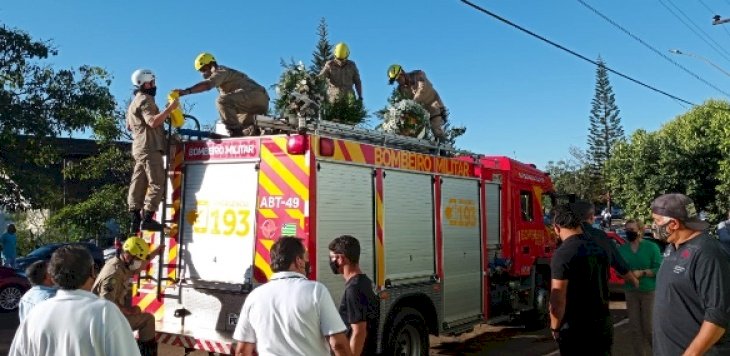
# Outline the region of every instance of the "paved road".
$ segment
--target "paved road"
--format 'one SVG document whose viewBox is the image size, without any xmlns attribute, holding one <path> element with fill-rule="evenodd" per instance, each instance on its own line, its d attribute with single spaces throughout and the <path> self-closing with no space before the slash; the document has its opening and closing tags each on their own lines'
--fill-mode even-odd
<svg viewBox="0 0 730 356">
<path fill-rule="evenodd" d="M 505 355 L 536 356 L 552 356 L 559 355 L 555 352 L 557 348 L 547 329 L 535 332 L 525 332 L 519 325 L 484 325 L 476 328 L 474 332 L 456 337 L 431 337 L 431 350 L 430 355 L 482 355 L 487 354 L 496 356 Z M 614 355 L 630 355 L 631 351 L 629 347 L 625 302 L 621 301 L 611 302 L 612 315 L 614 319 L 615 330 Z M 6 355 L 11 341 L 18 324 L 17 313 L 0 313 L 0 355 Z M 182 349 L 161 344 L 160 356 L 182 356 Z M 207 353 L 197 352 L 190 354 L 196 356 L 207 355 Z"/>
</svg>

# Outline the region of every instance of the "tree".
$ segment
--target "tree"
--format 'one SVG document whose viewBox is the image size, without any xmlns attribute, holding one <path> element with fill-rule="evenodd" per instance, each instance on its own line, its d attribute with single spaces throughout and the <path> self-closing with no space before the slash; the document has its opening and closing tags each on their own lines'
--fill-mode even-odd
<svg viewBox="0 0 730 356">
<path fill-rule="evenodd" d="M 588 139 L 588 151 L 592 173 L 599 181 L 603 181 L 603 171 L 606 161 L 610 160 L 613 146 L 625 137 L 619 114 L 620 112 L 615 102 L 615 97 L 612 87 L 609 82 L 608 73 L 603 61 L 599 55 L 598 62 L 598 66 L 596 70 L 596 82 L 595 93 L 592 103 L 592 108 L 590 114 L 590 125 Z M 610 191 L 608 195 L 608 205 L 610 208 Z"/>
<path fill-rule="evenodd" d="M 0 204 L 12 211 L 28 202 L 35 207 L 58 208 L 62 199 L 59 189 L 49 177 L 48 168 L 60 159 L 51 139 L 83 130 L 94 124 L 99 117 L 112 114 L 116 102 L 109 91 L 110 77 L 101 67 L 82 66 L 78 69 L 54 69 L 43 61 L 58 53 L 50 42 L 35 40 L 25 32 L 0 25 L 0 115 L 0 193 L 2 197 Z"/>
<path fill-rule="evenodd" d="M 319 39 L 313 54 L 312 65 L 310 70 L 314 75 L 319 74 L 324 67 L 326 63 L 334 58 L 333 53 L 333 47 L 328 38 L 328 32 L 326 20 L 323 16 L 320 21 L 317 32 L 319 37 Z"/>
<path fill-rule="evenodd" d="M 596 203 L 601 202 L 601 188 L 595 178 L 587 161 L 587 156 L 585 152 L 576 147 L 570 147 L 570 153 L 571 157 L 565 160 L 553 161 L 548 162 L 545 170 L 549 173 L 551 177 L 556 190 L 561 194 L 574 194 L 578 198 Z"/>
<path fill-rule="evenodd" d="M 660 194 L 678 192 L 690 196 L 694 201 L 698 209 L 706 211 L 712 221 L 725 216 L 730 204 L 730 132 L 726 129 L 730 114 L 730 106 L 727 102 L 711 100 L 668 122 L 657 132 L 635 131 L 628 141 L 620 142 L 615 146 L 613 154 L 606 164 L 606 176 L 608 185 L 617 200 L 621 200 L 625 212 L 630 216 L 649 220 L 650 215 L 650 202 Z"/>
<path fill-rule="evenodd" d="M 49 220 L 49 227 L 65 235 L 69 235 L 88 238 L 106 235 L 109 233 L 106 223 L 113 221 L 124 227 L 128 226 L 129 220 L 127 202 L 129 175 L 133 168 L 133 162 L 129 153 L 118 140 L 126 135 L 126 130 L 121 123 L 125 121 L 123 110 L 118 110 L 115 115 L 99 117 L 92 126 L 93 134 L 99 149 L 99 153 L 84 159 L 80 162 L 65 169 L 64 174 L 66 178 L 88 183 L 94 185 L 91 195 L 86 199 L 66 205 L 54 213 Z"/>
</svg>

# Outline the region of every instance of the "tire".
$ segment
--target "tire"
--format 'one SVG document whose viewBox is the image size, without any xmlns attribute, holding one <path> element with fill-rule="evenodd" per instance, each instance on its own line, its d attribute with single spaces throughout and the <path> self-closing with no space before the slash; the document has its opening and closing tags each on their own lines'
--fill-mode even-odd
<svg viewBox="0 0 730 356">
<path fill-rule="evenodd" d="M 429 353 L 429 341 L 428 328 L 422 315 L 414 309 L 410 308 L 402 308 L 393 320 L 391 331 L 387 338 L 388 341 L 383 355 L 392 356 L 427 356 Z"/>
<path fill-rule="evenodd" d="M 537 331 L 547 327 L 549 322 L 549 311 L 548 306 L 549 292 L 543 288 L 538 288 L 536 292 L 534 309 L 527 312 L 523 313 L 523 322 L 527 331 Z"/>
<path fill-rule="evenodd" d="M 17 309 L 19 302 L 22 297 L 24 293 L 23 289 L 17 285 L 8 285 L 0 290 L 0 311 L 4 312 L 8 312 Z"/>
</svg>

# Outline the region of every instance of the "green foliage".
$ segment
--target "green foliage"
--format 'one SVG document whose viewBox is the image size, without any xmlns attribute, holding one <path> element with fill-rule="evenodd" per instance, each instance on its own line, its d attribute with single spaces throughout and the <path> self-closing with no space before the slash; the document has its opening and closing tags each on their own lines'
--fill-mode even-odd
<svg viewBox="0 0 730 356">
<path fill-rule="evenodd" d="M 357 100 L 352 93 L 348 95 L 340 95 L 332 104 L 325 100 L 322 104 L 322 119 L 345 124 L 354 125 L 358 125 L 363 124 L 367 116 L 367 112 L 361 100 Z"/>
<path fill-rule="evenodd" d="M 588 152 L 590 159 L 590 163 L 594 173 L 597 177 L 601 177 L 605 162 L 610 159 L 613 146 L 618 142 L 624 138 L 624 133 L 619 115 L 620 111 L 615 102 L 615 97 L 612 87 L 609 82 L 608 73 L 603 61 L 599 56 L 596 72 L 596 80 L 595 95 L 592 101 L 592 108 L 590 114 L 590 126 L 588 138 Z"/>
<path fill-rule="evenodd" d="M 730 136 L 728 125 L 730 118 L 730 106 L 727 102 L 711 100 L 668 122 L 657 132 L 636 131 L 628 141 L 618 143 L 615 147 L 612 157 L 607 163 L 605 172 L 609 186 L 616 200 L 620 201 L 628 215 L 647 219 L 650 215 L 649 204 L 659 194 L 675 192 L 684 193 L 693 199 L 699 210 L 706 210 L 711 221 L 716 221 L 725 216 L 730 205 Z"/>
<path fill-rule="evenodd" d="M 44 61 L 58 53 L 49 42 L 35 40 L 25 32 L 0 25 L 0 143 L 0 205 L 12 210 L 26 206 L 29 201 L 34 207 L 59 207 L 60 187 L 54 185 L 49 177 L 48 167 L 59 162 L 59 157 L 50 138 L 85 129 L 94 123 L 99 116 L 110 115 L 114 109 L 116 102 L 109 91 L 110 77 L 101 67 L 82 66 L 78 69 L 54 69 Z"/>
<path fill-rule="evenodd" d="M 314 75 L 319 74 L 324 67 L 326 63 L 334 58 L 333 51 L 333 45 L 329 41 L 326 19 L 323 16 L 320 21 L 317 32 L 319 38 L 315 49 L 313 52 L 312 66 L 310 70 Z"/>
<path fill-rule="evenodd" d="M 291 122 L 299 116 L 310 119 L 319 117 L 320 104 L 324 101 L 323 89 L 322 91 L 317 76 L 307 69 L 303 62 L 295 63 L 292 61 L 288 64 L 282 61 L 281 65 L 284 69 L 278 83 L 275 87 L 277 98 L 275 101 L 275 109 L 278 115 L 288 118 Z"/>
<path fill-rule="evenodd" d="M 596 178 L 587 162 L 586 154 L 575 147 L 571 147 L 571 158 L 565 160 L 553 161 L 548 162 L 545 170 L 549 173 L 554 184 L 556 191 L 562 194 L 575 194 L 579 199 L 586 200 L 596 203 L 602 202 L 600 181 Z"/>
<path fill-rule="evenodd" d="M 128 187 L 126 185 L 114 184 L 107 184 L 98 189 L 87 199 L 78 203 L 69 205 L 54 213 L 49 221 L 49 226 L 58 230 L 69 236 L 76 236 L 77 238 L 86 239 L 106 234 L 107 230 L 104 224 L 111 219 L 121 222 L 123 226 L 127 226 L 126 207 L 126 196 Z"/>
<path fill-rule="evenodd" d="M 375 112 L 375 116 L 382 121 L 382 122 L 375 127 L 378 129 L 384 129 L 389 132 L 395 132 L 400 130 L 393 131 L 393 125 L 399 126 L 396 124 L 387 122 L 393 119 L 392 110 L 401 111 L 395 108 L 406 99 L 398 89 L 397 85 L 392 91 L 387 101 L 388 103 L 385 107 Z M 445 118 L 443 128 L 446 138 L 445 143 L 455 147 L 456 139 L 466 133 L 466 127 L 462 126 L 458 126 L 452 127 L 450 122 Z M 430 129 L 424 131 L 424 139 L 434 139 Z M 415 130 L 417 132 L 421 131 L 414 128 L 406 128 L 406 132 Z"/>
</svg>

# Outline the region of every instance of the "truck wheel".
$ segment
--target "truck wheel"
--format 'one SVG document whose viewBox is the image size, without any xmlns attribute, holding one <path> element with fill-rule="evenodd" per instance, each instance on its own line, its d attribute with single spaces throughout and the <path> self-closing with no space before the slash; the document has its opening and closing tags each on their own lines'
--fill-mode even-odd
<svg viewBox="0 0 730 356">
<path fill-rule="evenodd" d="M 525 325 L 525 330 L 532 331 L 540 330 L 547 327 L 549 319 L 549 292 L 543 288 L 538 288 L 535 293 L 535 302 L 534 309 L 524 313 L 523 321 Z"/>
<path fill-rule="evenodd" d="M 429 344 L 428 329 L 422 315 L 417 311 L 411 308 L 403 308 L 394 319 L 392 331 L 389 335 L 386 350 L 384 355 L 393 356 L 427 356 L 429 352 Z"/>
</svg>

